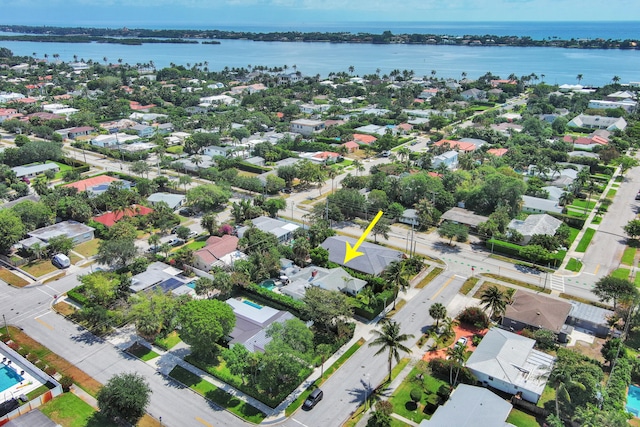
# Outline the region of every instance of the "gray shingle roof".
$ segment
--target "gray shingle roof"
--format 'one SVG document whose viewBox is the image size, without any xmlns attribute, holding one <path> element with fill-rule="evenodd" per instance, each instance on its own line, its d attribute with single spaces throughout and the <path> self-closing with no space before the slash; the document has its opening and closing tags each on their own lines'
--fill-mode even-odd
<svg viewBox="0 0 640 427">
<path fill-rule="evenodd" d="M 517 231 L 524 236 L 543 235 L 548 235 L 553 236 L 562 223 L 562 221 L 546 214 L 536 214 L 532 215 L 529 215 L 524 221 L 515 219 L 511 220 L 507 227 Z"/>
<path fill-rule="evenodd" d="M 344 236 L 333 236 L 326 239 L 321 246 L 329 251 L 329 260 L 336 263 L 367 274 L 377 275 L 381 273 L 394 261 L 400 261 L 403 257 L 403 253 L 396 250 L 387 248 L 371 243 L 365 242 L 359 247 L 358 251 L 363 253 L 363 255 L 352 259 L 346 264 L 343 263 L 346 250 L 346 242 L 353 246 L 357 243 L 356 239 Z"/>
</svg>

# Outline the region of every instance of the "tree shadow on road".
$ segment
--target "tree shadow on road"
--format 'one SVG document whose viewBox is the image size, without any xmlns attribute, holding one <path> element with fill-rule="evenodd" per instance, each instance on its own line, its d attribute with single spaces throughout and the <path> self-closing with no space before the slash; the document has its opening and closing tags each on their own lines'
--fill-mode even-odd
<svg viewBox="0 0 640 427">
<path fill-rule="evenodd" d="M 461 252 L 461 248 L 459 245 L 455 244 L 450 245 L 450 244 L 443 242 L 435 242 L 431 245 L 432 249 L 441 253 L 454 254 L 460 253 Z"/>
</svg>

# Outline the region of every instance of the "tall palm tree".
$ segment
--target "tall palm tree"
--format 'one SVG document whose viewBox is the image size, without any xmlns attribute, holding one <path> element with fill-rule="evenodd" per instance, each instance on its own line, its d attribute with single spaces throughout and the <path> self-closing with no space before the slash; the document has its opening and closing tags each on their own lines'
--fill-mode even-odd
<svg viewBox="0 0 640 427">
<path fill-rule="evenodd" d="M 439 321 L 446 318 L 447 311 L 445 306 L 441 303 L 435 302 L 437 303 L 432 304 L 430 308 L 429 309 L 429 314 L 435 321 L 436 319 L 436 329 L 437 329 L 439 325 Z"/>
<path fill-rule="evenodd" d="M 329 167 L 327 171 L 327 175 L 330 180 L 331 178 L 332 184 L 332 188 L 331 190 L 333 194 L 334 188 L 334 181 L 335 179 L 339 174 L 338 170 L 334 168 L 330 167 Z"/>
<path fill-rule="evenodd" d="M 581 74 L 578 74 L 576 78 L 578 82 L 579 85 L 580 83 L 581 82 L 583 78 L 583 74 L 579 73 Z"/>
<path fill-rule="evenodd" d="M 395 294 L 394 295 L 394 303 L 393 308 L 395 311 L 397 297 L 399 291 L 401 287 L 404 292 L 409 285 L 409 283 L 406 276 L 407 274 L 405 267 L 405 263 L 400 261 L 393 261 L 388 267 L 384 273 L 385 279 L 389 281 L 394 287 Z"/>
<path fill-rule="evenodd" d="M 441 341 L 446 341 L 451 338 L 455 336 L 455 332 L 454 328 L 457 324 L 458 322 L 452 318 L 450 317 L 446 317 L 443 322 L 443 330 L 440 336 Z"/>
<path fill-rule="evenodd" d="M 374 346 L 379 346 L 380 348 L 374 355 L 378 355 L 388 350 L 388 363 L 389 375 L 388 380 L 391 381 L 392 363 L 394 358 L 398 363 L 400 359 L 400 351 L 407 353 L 411 353 L 411 350 L 402 343 L 414 337 L 412 334 L 400 334 L 400 324 L 390 319 L 384 319 L 381 330 L 373 330 L 373 333 L 378 337 L 369 343 L 369 347 Z"/>
<path fill-rule="evenodd" d="M 491 318 L 495 315 L 501 315 L 506 307 L 506 298 L 505 293 L 500 290 L 497 286 L 491 286 L 482 293 L 480 300 L 483 304 L 484 310 L 491 309 Z"/>
<path fill-rule="evenodd" d="M 179 178 L 179 184 L 183 185 L 186 193 L 187 185 L 188 185 L 192 182 L 192 178 L 188 175 L 181 175 Z"/>
<path fill-rule="evenodd" d="M 577 387 L 583 390 L 585 389 L 585 385 L 577 381 L 572 380 L 570 371 L 565 363 L 559 363 L 554 367 L 549 376 L 549 385 L 555 389 L 555 402 L 556 416 L 560 417 L 560 400 L 570 403 L 571 401 L 571 397 L 568 391 L 568 386 Z"/>
<path fill-rule="evenodd" d="M 460 371 L 467 356 L 466 346 L 460 345 L 455 345 L 447 349 L 446 352 L 447 355 L 452 362 L 450 366 L 450 384 L 455 387 L 457 383 L 458 376 Z M 452 374 L 454 365 L 456 366 L 456 374 L 454 379 Z"/>
</svg>

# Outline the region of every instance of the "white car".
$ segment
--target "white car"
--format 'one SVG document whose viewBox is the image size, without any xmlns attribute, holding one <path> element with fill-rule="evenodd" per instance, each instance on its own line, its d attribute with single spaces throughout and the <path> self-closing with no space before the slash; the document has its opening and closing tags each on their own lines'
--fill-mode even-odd
<svg viewBox="0 0 640 427">
<path fill-rule="evenodd" d="M 467 341 L 468 341 L 466 337 L 460 337 L 456 343 L 456 346 L 459 346 L 466 347 Z"/>
</svg>

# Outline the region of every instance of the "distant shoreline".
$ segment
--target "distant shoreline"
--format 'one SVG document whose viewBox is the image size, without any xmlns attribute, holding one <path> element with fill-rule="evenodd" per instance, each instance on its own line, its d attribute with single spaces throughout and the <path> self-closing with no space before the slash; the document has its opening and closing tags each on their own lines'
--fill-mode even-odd
<svg viewBox="0 0 640 427">
<path fill-rule="evenodd" d="M 92 42 L 137 45 L 152 43 L 197 44 L 201 39 L 203 44 L 219 44 L 219 40 L 245 40 L 270 42 L 315 42 L 363 44 L 394 44 L 472 46 L 554 47 L 577 49 L 612 49 L 635 50 L 640 49 L 640 39 L 629 39 L 573 38 L 566 40 L 554 37 L 538 40 L 525 36 L 472 35 L 458 36 L 442 34 L 423 34 L 417 33 L 395 34 L 390 31 L 385 31 L 379 34 L 372 33 L 279 31 L 275 32 L 262 32 L 219 30 L 207 30 L 98 28 L 41 26 L 0 25 L 0 31 L 22 33 L 18 35 L 0 35 L 0 41 L 56 42 L 73 43 L 88 43 Z"/>
</svg>

